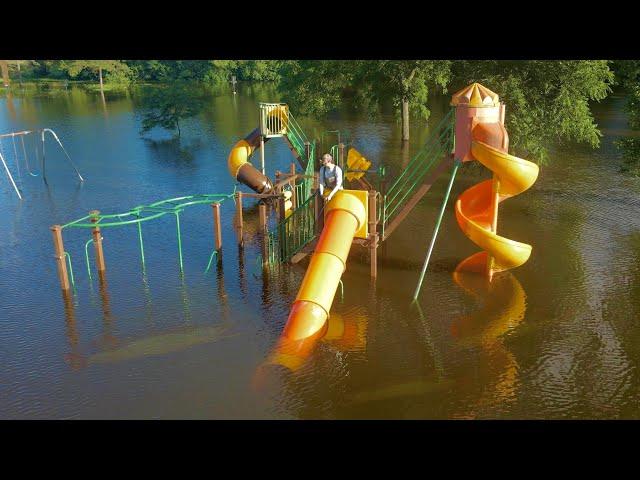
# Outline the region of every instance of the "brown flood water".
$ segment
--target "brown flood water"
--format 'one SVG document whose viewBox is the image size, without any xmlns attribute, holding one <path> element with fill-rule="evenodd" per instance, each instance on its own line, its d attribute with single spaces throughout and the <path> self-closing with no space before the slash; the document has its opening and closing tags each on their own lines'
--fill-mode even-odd
<svg viewBox="0 0 640 480">
<path fill-rule="evenodd" d="M 478 250 L 457 228 L 452 203 L 466 188 L 490 176 L 487 171 L 466 165 L 459 171 L 417 306 L 410 303 L 449 176 L 446 172 L 380 250 L 377 282 L 370 282 L 367 251 L 353 246 L 344 277 L 344 297 L 337 293 L 329 331 L 295 372 L 274 369 L 258 383 L 256 373 L 272 353 L 305 272 L 306 262 L 266 275 L 258 265 L 257 208 L 249 201 L 246 212 L 246 247 L 239 250 L 232 229 L 233 203 L 222 204 L 223 250 L 221 267 L 203 274 L 212 248 L 211 207 L 195 207 L 182 213 L 184 275 L 179 275 L 175 224 L 168 218 L 144 225 L 146 269 L 141 268 L 135 227 L 104 229 L 107 282 L 89 278 L 83 254 L 88 231 L 65 230 L 65 247 L 72 257 L 76 286 L 72 299 L 65 303 L 58 285 L 49 226 L 82 217 L 93 208 L 112 214 L 166 198 L 199 193 L 230 193 L 234 187 L 225 165 L 230 147 L 258 124 L 258 101 L 287 101 L 265 86 L 241 86 L 235 97 L 227 91 L 213 93 L 206 112 L 182 125 L 182 140 L 173 142 L 164 132 L 152 132 L 152 140 L 140 138 L 136 94 L 107 95 L 106 101 L 77 87 L 0 98 L 0 133 L 47 126 L 57 133 L 87 181 L 79 186 L 55 145 L 47 144 L 47 184 L 13 162 L 13 144 L 4 139 L 1 146 L 25 197 L 20 203 L 3 174 L 0 188 L 0 418 L 283 418 L 288 419 L 639 418 L 640 272 L 640 182 L 618 173 L 620 158 L 612 142 L 627 130 L 623 96 L 613 95 L 593 109 L 604 136 L 599 150 L 576 146 L 552 149 L 551 161 L 530 190 L 501 204 L 498 229 L 503 236 L 534 245 L 529 263 L 497 277 L 490 288 L 482 281 L 460 287 L 451 276 L 456 264 Z M 414 121 L 409 149 L 400 149 L 400 126 L 390 113 L 373 120 L 346 109 L 321 122 L 298 118 L 309 136 L 333 129 L 347 130 L 355 145 L 376 167 L 383 158 L 392 177 L 398 174 L 429 136 L 429 125 Z M 276 139 L 266 145 L 267 171 L 287 170 L 292 157 L 283 141 Z M 435 99 L 430 125 L 435 125 L 447 109 L 447 99 Z M 31 153 L 31 172 L 37 175 L 39 166 Z"/>
</svg>

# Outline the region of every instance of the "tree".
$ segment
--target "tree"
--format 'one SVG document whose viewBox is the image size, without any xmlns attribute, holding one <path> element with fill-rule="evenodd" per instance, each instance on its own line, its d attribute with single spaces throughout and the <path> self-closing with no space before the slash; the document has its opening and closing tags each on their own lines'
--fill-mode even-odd
<svg viewBox="0 0 640 480">
<path fill-rule="evenodd" d="M 507 106 L 506 125 L 510 138 L 510 145 L 517 154 L 542 164 L 549 162 L 549 145 L 571 142 L 584 142 L 597 149 L 601 135 L 590 109 L 590 102 L 603 100 L 610 92 L 615 78 L 608 61 L 581 60 L 563 61 L 536 61 L 462 61 L 454 63 L 452 89 L 462 88 L 473 82 L 479 82 L 499 94 L 500 98 Z"/>
<path fill-rule="evenodd" d="M 305 60 L 303 61 L 288 61 L 283 64 L 281 78 L 278 88 L 281 94 L 295 111 L 305 114 L 322 116 L 332 110 L 337 109 L 353 79 L 353 70 L 347 66 L 354 62 L 334 61 L 317 61 Z"/>
<path fill-rule="evenodd" d="M 627 91 L 627 100 L 625 108 L 629 116 L 629 126 L 634 130 L 640 130 L 640 61 L 634 60 L 614 62 L 614 69 L 616 74 L 617 82 Z M 615 143 L 616 147 L 622 152 L 623 160 L 621 171 L 636 176 L 640 176 L 640 139 L 635 137 L 627 137 L 619 139 Z"/>
<path fill-rule="evenodd" d="M 104 91 L 103 72 L 105 72 L 106 76 L 115 83 L 128 83 L 132 80 L 133 73 L 127 64 L 118 60 L 73 60 L 68 62 L 64 62 L 63 67 L 71 78 L 75 78 L 87 72 L 91 75 L 98 75 L 101 94 L 104 95 Z"/>
<path fill-rule="evenodd" d="M 144 89 L 142 97 L 142 107 L 143 111 L 141 135 L 158 126 L 171 131 L 177 130 L 177 137 L 181 136 L 180 120 L 194 116 L 201 112 L 205 104 L 205 98 L 202 91 L 196 86 L 182 82 L 176 82 L 164 87 L 155 87 Z"/>
<path fill-rule="evenodd" d="M 404 61 L 370 61 L 358 62 L 354 82 L 360 97 L 365 104 L 375 109 L 386 100 L 390 101 L 397 113 L 401 116 L 403 141 L 409 141 L 409 120 L 411 112 L 426 120 L 431 115 L 427 105 L 430 88 L 440 87 L 444 92 L 450 80 L 451 68 L 451 61 L 416 60 Z"/>
<path fill-rule="evenodd" d="M 283 66 L 283 75 L 282 91 L 290 94 L 293 103 L 299 106 L 304 113 L 323 114 L 336 107 L 341 100 L 350 95 L 354 97 L 356 106 L 367 108 L 372 113 L 376 111 L 386 102 L 391 102 L 402 122 L 402 137 L 405 141 L 409 139 L 409 119 L 412 112 L 427 120 L 430 112 L 427 106 L 429 91 L 438 86 L 444 90 L 450 80 L 451 61 L 409 60 L 396 61 L 382 60 L 380 61 L 313 61 L 291 62 Z"/>
</svg>

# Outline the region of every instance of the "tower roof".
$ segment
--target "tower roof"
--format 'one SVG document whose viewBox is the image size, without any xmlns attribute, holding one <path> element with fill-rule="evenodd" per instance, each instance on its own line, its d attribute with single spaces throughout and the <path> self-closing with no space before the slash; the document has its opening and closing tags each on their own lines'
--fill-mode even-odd
<svg viewBox="0 0 640 480">
<path fill-rule="evenodd" d="M 471 107 L 493 107 L 499 105 L 499 98 L 496 93 L 478 83 L 474 83 L 455 93 L 452 97 L 451 106 L 465 105 Z"/>
</svg>

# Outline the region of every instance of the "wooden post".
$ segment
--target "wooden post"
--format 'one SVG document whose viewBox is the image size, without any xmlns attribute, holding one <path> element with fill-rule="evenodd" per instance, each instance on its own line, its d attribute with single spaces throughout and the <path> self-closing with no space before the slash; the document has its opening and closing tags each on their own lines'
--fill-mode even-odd
<svg viewBox="0 0 640 480">
<path fill-rule="evenodd" d="M 104 258 L 102 243 L 102 239 L 100 228 L 97 226 L 93 228 L 92 233 L 93 241 L 95 249 L 96 264 L 98 272 L 105 272 L 106 268 Z M 95 223 L 99 220 L 96 217 L 101 213 L 97 210 L 93 210 L 89 213 L 92 217 L 90 222 Z"/>
<path fill-rule="evenodd" d="M 343 143 L 339 143 L 339 157 L 338 164 L 344 171 L 345 167 L 345 161 L 344 152 L 345 146 Z"/>
<path fill-rule="evenodd" d="M 296 174 L 296 168 L 294 163 L 292 162 L 290 166 L 290 173 L 292 177 L 294 179 L 290 181 L 290 184 L 292 188 L 292 208 L 295 209 L 297 208 L 297 196 L 295 186 L 295 179 L 294 177 Z"/>
<path fill-rule="evenodd" d="M 319 193 L 316 193 L 314 202 L 315 202 L 314 208 L 314 212 L 316 217 L 316 234 L 320 234 L 324 226 L 324 208 L 325 204 L 324 199 Z"/>
<path fill-rule="evenodd" d="M 267 229 L 267 215 L 266 206 L 264 203 L 260 203 L 259 206 L 259 219 L 260 229 L 262 233 L 266 233 Z"/>
<path fill-rule="evenodd" d="M 55 256 L 60 284 L 63 292 L 67 292 L 70 287 L 67 271 L 61 227 L 60 225 L 54 225 L 50 228 L 53 234 L 53 239 L 55 252 Z"/>
<path fill-rule="evenodd" d="M 242 192 L 237 192 L 236 212 L 237 214 L 237 222 L 238 244 L 242 246 L 243 240 L 243 219 L 242 196 L 243 196 Z"/>
<path fill-rule="evenodd" d="M 220 212 L 220 203 L 212 203 L 211 205 L 213 210 L 214 226 L 215 249 L 219 251 L 222 246 L 221 221 Z"/>
<path fill-rule="evenodd" d="M 377 278 L 377 251 L 378 243 L 377 222 L 376 199 L 376 191 L 371 189 L 368 193 L 368 206 L 369 214 L 368 223 L 369 235 L 370 257 L 370 273 L 372 278 Z"/>
<path fill-rule="evenodd" d="M 281 190 L 281 194 L 277 201 L 278 207 L 278 212 L 279 222 L 282 222 L 285 218 L 285 199 L 282 191 Z"/>
<path fill-rule="evenodd" d="M 268 242 L 267 219 L 267 209 L 266 204 L 260 202 L 259 206 L 259 228 L 261 240 L 261 244 L 262 266 L 265 267 L 268 265 Z"/>
</svg>

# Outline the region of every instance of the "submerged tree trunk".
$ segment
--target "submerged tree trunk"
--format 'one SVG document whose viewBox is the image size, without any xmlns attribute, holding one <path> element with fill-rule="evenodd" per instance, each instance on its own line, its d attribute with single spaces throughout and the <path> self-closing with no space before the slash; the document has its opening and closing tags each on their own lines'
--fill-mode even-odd
<svg viewBox="0 0 640 480">
<path fill-rule="evenodd" d="M 102 95 L 104 96 L 103 82 L 102 69 L 103 68 L 99 67 L 99 74 L 100 90 Z"/>
<path fill-rule="evenodd" d="M 409 103 L 407 98 L 403 98 L 402 101 L 402 141 L 409 141 Z"/>
<path fill-rule="evenodd" d="M 104 94 L 103 83 L 102 68 L 98 66 L 99 73 L 100 91 L 103 107 L 105 113 L 105 117 L 109 116 L 108 115 L 105 96 Z"/>
<path fill-rule="evenodd" d="M 0 60 L 0 69 L 2 70 L 3 84 L 5 87 L 9 87 L 9 78 L 8 61 L 6 60 Z"/>
<path fill-rule="evenodd" d="M 412 81 L 418 69 L 414 67 L 407 78 L 402 81 L 403 86 L 402 103 L 402 138 L 403 142 L 407 142 L 409 139 L 409 100 L 412 83 Z"/>
</svg>

